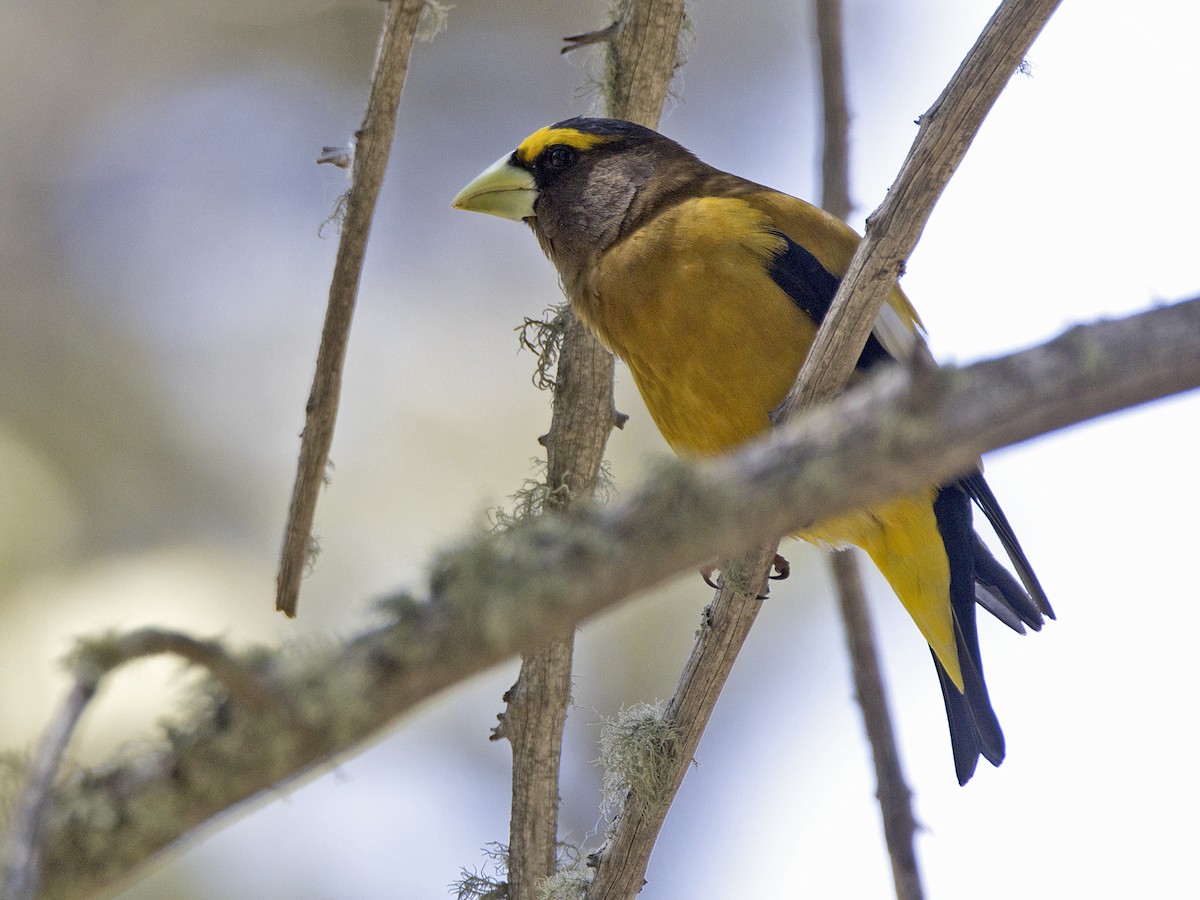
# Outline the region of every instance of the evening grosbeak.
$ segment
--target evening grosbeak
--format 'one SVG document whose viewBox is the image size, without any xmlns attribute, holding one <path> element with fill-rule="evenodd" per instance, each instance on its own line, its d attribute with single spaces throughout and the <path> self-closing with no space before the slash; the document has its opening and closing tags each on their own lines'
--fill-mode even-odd
<svg viewBox="0 0 1200 900">
<path fill-rule="evenodd" d="M 789 391 L 861 238 L 848 225 L 813 205 L 707 165 L 674 141 L 629 121 L 575 117 L 537 131 L 464 188 L 452 205 L 528 223 L 558 272 L 572 307 L 610 350 L 626 362 L 657 426 L 676 453 L 694 457 L 726 452 L 771 427 L 770 415 Z M 1005 755 L 1004 739 L 983 679 L 975 612 L 977 602 L 1019 632 L 1040 628 L 1053 611 L 997 500 L 978 469 L 956 481 L 822 523 L 798 536 L 827 546 L 854 545 L 865 550 L 893 588 L 931 648 L 945 702 L 958 781 L 965 785 L 981 755 L 997 766 Z M 897 285 L 881 312 L 857 363 L 860 372 L 894 357 L 908 358 L 924 330 L 914 309 Z M 1016 577 L 997 561 L 973 529 L 971 501 L 984 512 L 1010 558 Z"/>
</svg>

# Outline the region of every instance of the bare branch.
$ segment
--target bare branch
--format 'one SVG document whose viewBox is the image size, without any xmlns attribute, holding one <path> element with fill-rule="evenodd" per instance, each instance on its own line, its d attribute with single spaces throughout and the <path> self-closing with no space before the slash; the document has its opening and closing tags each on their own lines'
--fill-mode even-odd
<svg viewBox="0 0 1200 900">
<path fill-rule="evenodd" d="M 36 897 L 41 879 L 40 848 L 46 813 L 51 801 L 53 785 L 68 744 L 77 724 L 98 686 L 99 673 L 92 670 L 80 674 L 58 714 L 49 727 L 37 751 L 10 828 L 0 876 L 0 896 L 10 900 L 24 900 Z"/>
<path fill-rule="evenodd" d="M 862 713 L 876 773 L 878 799 L 898 900 L 921 900 L 923 893 L 915 846 L 916 824 L 909 790 L 903 772 L 859 567 L 859 557 L 852 549 L 831 551 L 828 557 L 845 632 L 858 704 Z M 816 0 L 816 27 L 821 71 L 823 119 L 822 203 L 826 210 L 846 220 L 851 210 L 849 182 L 849 117 L 844 69 L 841 0 Z"/>
<path fill-rule="evenodd" d="M 904 777 L 888 704 L 885 685 L 879 666 L 878 655 L 867 607 L 856 550 L 847 549 L 830 552 L 829 557 L 834 575 L 852 668 L 856 698 L 862 711 L 877 776 L 877 797 L 883 818 L 884 832 L 898 900 L 919 900 L 924 896 L 915 845 L 917 826 L 911 803 L 911 794 Z"/>
<path fill-rule="evenodd" d="M 815 0 L 817 45 L 820 64 L 822 123 L 821 206 L 827 211 L 844 220 L 848 218 L 853 208 L 850 193 L 849 127 L 850 117 L 847 97 L 842 29 L 842 13 L 841 0 Z"/>
<path fill-rule="evenodd" d="M 629 120 L 653 128 L 657 126 L 670 83 L 676 69 L 680 31 L 684 15 L 684 0 L 621 0 L 616 12 L 617 34 L 607 43 L 608 61 L 605 85 L 606 108 L 610 116 Z"/>
<path fill-rule="evenodd" d="M 571 695 L 573 633 L 525 653 L 517 680 L 504 696 L 506 708 L 498 734 L 505 736 L 512 747 L 512 796 L 507 866 L 508 897 L 514 900 L 531 900 L 541 882 L 555 873 L 557 866 L 557 832 L 562 735 Z"/>
<path fill-rule="evenodd" d="M 310 556 L 315 507 L 326 472 L 339 402 L 342 372 L 372 218 L 388 162 L 395 129 L 398 106 L 412 46 L 426 0 L 390 0 L 388 7 L 365 116 L 355 138 L 352 185 L 345 213 L 312 388 L 308 399 L 298 468 L 285 529 L 277 582 L 276 608 L 290 617 L 295 615 L 302 576 Z"/>
<path fill-rule="evenodd" d="M 934 207 L 1000 93 L 1061 0 L 1004 0 L 938 99 L 920 119 L 920 132 L 881 206 L 868 218 L 866 237 L 855 254 L 791 392 L 780 408 L 781 421 L 815 402 L 831 397 L 845 384 L 872 329 L 876 317 L 915 246 Z"/>
</svg>

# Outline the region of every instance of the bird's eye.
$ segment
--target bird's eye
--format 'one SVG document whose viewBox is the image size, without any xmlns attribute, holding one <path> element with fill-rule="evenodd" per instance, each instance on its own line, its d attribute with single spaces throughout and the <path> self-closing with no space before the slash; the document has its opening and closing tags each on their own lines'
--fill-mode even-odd
<svg viewBox="0 0 1200 900">
<path fill-rule="evenodd" d="M 577 158 L 577 151 L 573 148 L 563 145 L 552 146 L 547 152 L 546 159 L 550 168 L 562 170 L 573 164 Z"/>
</svg>

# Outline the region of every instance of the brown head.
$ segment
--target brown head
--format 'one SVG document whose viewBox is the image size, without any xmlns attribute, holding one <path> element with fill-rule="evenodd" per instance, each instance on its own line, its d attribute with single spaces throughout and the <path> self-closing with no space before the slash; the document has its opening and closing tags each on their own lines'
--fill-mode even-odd
<svg viewBox="0 0 1200 900">
<path fill-rule="evenodd" d="M 577 117 L 535 131 L 510 154 L 498 161 L 465 187 L 453 201 L 454 207 L 528 222 L 567 283 L 606 250 L 670 204 L 698 194 L 697 184 L 722 174 L 703 163 L 682 146 L 652 130 L 623 120 Z"/>
</svg>

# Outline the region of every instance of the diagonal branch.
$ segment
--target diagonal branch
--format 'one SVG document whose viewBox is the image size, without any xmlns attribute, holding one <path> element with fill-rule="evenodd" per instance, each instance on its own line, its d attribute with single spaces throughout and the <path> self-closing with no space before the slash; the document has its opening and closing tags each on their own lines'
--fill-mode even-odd
<svg viewBox="0 0 1200 900">
<path fill-rule="evenodd" d="M 761 600 L 767 589 L 766 573 L 775 554 L 776 541 L 723 564 L 722 586 L 705 612 L 704 622 L 674 693 L 663 713 L 661 727 L 670 738 L 671 753 L 658 776 L 666 789 L 647 797 L 631 789 L 603 848 L 590 859 L 597 872 L 587 894 L 588 900 L 634 898 L 642 889 L 649 860 L 668 811 L 694 757 L 701 738 L 738 655 L 762 605 Z"/>
<path fill-rule="evenodd" d="M 320 487 L 324 483 L 339 402 L 343 366 L 373 214 L 385 174 L 395 130 L 398 105 L 416 32 L 426 0 L 389 0 L 365 117 L 357 132 L 350 193 L 345 212 L 313 382 L 307 405 L 299 461 L 285 529 L 277 581 L 276 608 L 291 618 L 295 615 L 301 580 L 311 554 L 313 521 Z"/>
<path fill-rule="evenodd" d="M 452 684 L 568 630 L 584 619 L 685 569 L 847 512 L 956 477 L 985 452 L 1103 414 L 1200 386 L 1200 297 L 1126 318 L 1075 328 L 1045 345 L 963 368 L 908 371 L 897 365 L 728 458 L 699 465 L 672 463 L 624 501 L 599 510 L 578 508 L 569 521 L 536 520 L 498 539 L 471 540 L 436 564 L 429 601 L 393 600 L 394 622 L 324 653 L 244 661 L 291 703 L 265 714 L 229 704 L 171 729 L 169 746 L 79 774 L 57 792 L 42 850 L 47 894 L 94 894 L 201 825 L 247 799 L 284 785 L 377 737 L 396 717 Z"/>
<path fill-rule="evenodd" d="M 779 410 L 777 422 L 784 422 L 813 403 L 833 396 L 846 382 L 865 343 L 877 313 L 900 273 L 899 262 L 912 250 L 941 191 L 962 158 L 997 96 L 1057 4 L 1057 0 L 1005 0 L 929 113 L 901 171 L 880 210 L 869 221 L 868 237 L 858 249 L 793 388 Z M 603 850 L 593 858 L 598 873 L 588 893 L 588 898 L 631 898 L 640 891 L 652 847 L 724 683 L 754 619 L 781 531 L 765 536 L 770 542 L 725 566 L 740 576 L 725 579 L 710 612 L 714 627 L 728 627 L 728 634 L 714 640 L 706 630 L 701 633 L 680 683 L 664 715 L 664 723 L 678 738 L 672 776 L 663 779 L 675 787 L 649 801 L 632 797 Z"/>
<path fill-rule="evenodd" d="M 874 325 L 875 318 L 900 275 L 946 185 L 957 168 L 991 108 L 1061 0 L 1004 0 L 938 99 L 921 118 L 919 134 L 882 204 L 867 220 L 866 237 L 857 250 L 791 392 L 780 408 L 781 421 L 812 404 L 833 396 L 845 385 Z"/>
<path fill-rule="evenodd" d="M 1109 412 L 1200 386 L 1200 296 L 1186 302 L 1076 329 L 1042 346 L 971 366 L 930 371 L 889 367 L 851 391 L 728 458 L 699 465 L 672 463 L 624 501 L 599 510 L 578 508 L 569 521 L 536 520 L 498 539 L 475 538 L 437 563 L 428 602 L 398 599 L 390 604 L 395 622 L 324 652 L 243 661 L 291 703 L 264 714 L 228 704 L 170 729 L 170 743 L 159 750 L 80 773 L 57 791 L 41 847 L 48 895 L 95 894 L 193 830 L 251 797 L 284 785 L 377 737 L 395 718 L 435 693 L 523 650 L 545 642 L 622 599 L 719 555 L 724 557 L 837 515 L 955 477 L 988 451 Z"/>
</svg>

